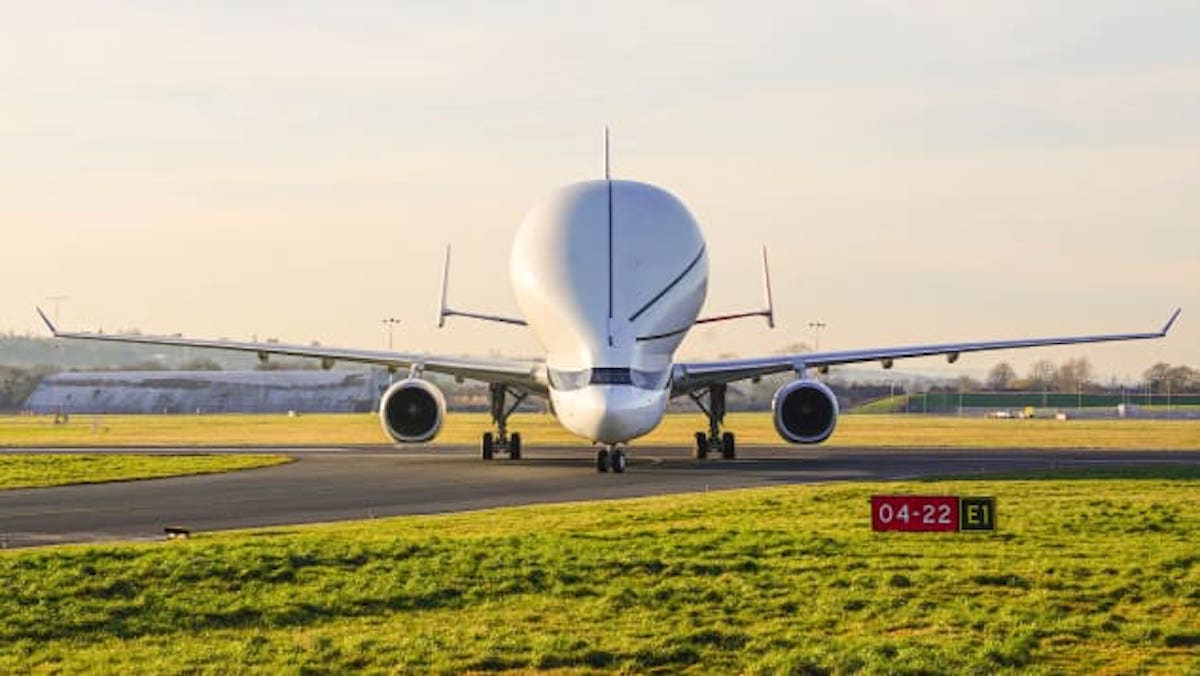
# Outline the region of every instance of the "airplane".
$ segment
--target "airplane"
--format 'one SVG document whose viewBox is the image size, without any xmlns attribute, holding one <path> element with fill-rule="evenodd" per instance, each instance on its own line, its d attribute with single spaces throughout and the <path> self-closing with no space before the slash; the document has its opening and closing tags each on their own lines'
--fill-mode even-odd
<svg viewBox="0 0 1200 676">
<path fill-rule="evenodd" d="M 265 363 L 271 355 L 317 358 L 325 369 L 340 361 L 386 366 L 392 373 L 408 368 L 407 376 L 392 383 L 381 396 L 379 414 L 384 433 L 397 444 L 429 442 L 438 435 L 446 415 L 445 397 L 423 373 L 439 373 L 489 384 L 492 430 L 482 434 L 479 451 L 486 461 L 501 453 L 516 461 L 522 454 L 521 434 L 507 429 L 510 416 L 528 396 L 548 398 L 552 412 L 566 429 L 596 445 L 595 467 L 598 472 L 625 472 L 629 442 L 650 432 L 663 420 L 669 399 L 690 396 L 708 419 L 708 430 L 695 432 L 694 458 L 736 458 L 735 435 L 723 427 L 729 383 L 789 371 L 795 377 L 780 387 L 771 401 L 777 434 L 792 444 L 818 444 L 829 438 L 838 423 L 839 405 L 832 390 L 809 372 L 850 363 L 878 362 L 887 370 L 898 359 L 943 355 L 953 364 L 962 353 L 1056 345 L 1165 338 L 1181 311 L 1176 308 L 1160 331 L 889 347 L 708 361 L 676 361 L 674 353 L 695 325 L 759 316 L 774 328 L 774 313 L 766 248 L 763 252 L 763 309 L 701 318 L 708 284 L 708 251 L 698 223 L 683 202 L 665 189 L 647 183 L 612 178 L 605 135 L 604 178 L 574 183 L 558 189 L 530 211 L 518 228 L 510 255 L 510 275 L 521 318 L 452 309 L 447 303 L 450 251 L 447 246 L 436 325 L 454 316 L 528 327 L 545 351 L 542 359 L 476 359 L 401 352 L 163 336 L 63 332 L 37 307 L 38 312 L 54 337 L 254 352 Z"/>
</svg>

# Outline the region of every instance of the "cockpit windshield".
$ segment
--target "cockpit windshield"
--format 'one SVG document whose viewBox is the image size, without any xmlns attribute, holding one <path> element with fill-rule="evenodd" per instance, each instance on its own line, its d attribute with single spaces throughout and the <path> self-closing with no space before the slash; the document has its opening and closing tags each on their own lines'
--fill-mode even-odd
<svg viewBox="0 0 1200 676">
<path fill-rule="evenodd" d="M 573 390 L 580 389 L 588 385 L 630 385 L 647 390 L 658 390 L 665 389 L 669 381 L 669 370 L 652 371 L 617 367 L 597 367 L 597 368 L 574 371 L 552 369 L 548 372 L 551 386 L 558 390 Z"/>
<path fill-rule="evenodd" d="M 625 368 L 598 367 L 591 370 L 590 384 L 595 385 L 632 385 L 631 369 Z"/>
</svg>

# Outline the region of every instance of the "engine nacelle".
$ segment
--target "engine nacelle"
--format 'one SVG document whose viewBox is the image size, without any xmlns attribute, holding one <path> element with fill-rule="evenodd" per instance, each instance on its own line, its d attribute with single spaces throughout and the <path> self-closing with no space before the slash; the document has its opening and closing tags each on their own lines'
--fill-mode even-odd
<svg viewBox="0 0 1200 676">
<path fill-rule="evenodd" d="M 775 427 L 780 436 L 792 443 L 805 444 L 815 444 L 825 441 L 835 429 L 839 409 L 836 396 L 827 386 L 817 380 L 797 379 L 782 386 L 774 395 L 772 404 Z"/>
<path fill-rule="evenodd" d="M 430 441 L 439 433 L 446 413 L 446 404 L 442 392 L 430 382 L 416 378 L 409 378 L 397 382 L 390 386 L 381 398 L 379 410 L 383 429 L 395 442 L 406 443 L 414 443 Z"/>
</svg>

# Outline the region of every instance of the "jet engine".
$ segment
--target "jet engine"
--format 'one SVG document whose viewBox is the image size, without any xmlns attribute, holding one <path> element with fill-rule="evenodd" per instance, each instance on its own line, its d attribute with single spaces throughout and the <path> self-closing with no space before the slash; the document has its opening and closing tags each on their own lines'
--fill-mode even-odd
<svg viewBox="0 0 1200 676">
<path fill-rule="evenodd" d="M 822 442 L 830 436 L 835 428 L 839 409 L 836 397 L 828 387 L 819 381 L 806 379 L 796 379 L 784 385 L 775 393 L 772 403 L 775 427 L 780 436 L 792 443 L 805 444 L 814 444 Z"/>
<path fill-rule="evenodd" d="M 431 441 L 439 432 L 446 413 L 445 399 L 441 391 L 430 382 L 416 378 L 410 378 L 396 382 L 390 386 L 382 396 L 379 409 L 381 421 L 385 432 L 395 441 L 401 443 L 413 443 Z"/>
</svg>

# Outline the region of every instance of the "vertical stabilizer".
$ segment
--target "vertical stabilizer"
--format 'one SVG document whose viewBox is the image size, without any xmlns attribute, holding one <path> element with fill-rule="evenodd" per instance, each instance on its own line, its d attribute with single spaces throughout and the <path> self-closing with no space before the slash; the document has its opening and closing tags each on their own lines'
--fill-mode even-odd
<svg viewBox="0 0 1200 676">
<path fill-rule="evenodd" d="M 613 221 L 613 188 L 611 180 L 610 161 L 609 129 L 606 124 L 604 136 L 604 168 L 607 187 L 608 273 L 608 344 L 611 348 L 614 344 L 613 327 L 613 265 L 614 247 L 613 238 L 614 234 Z"/>
</svg>

